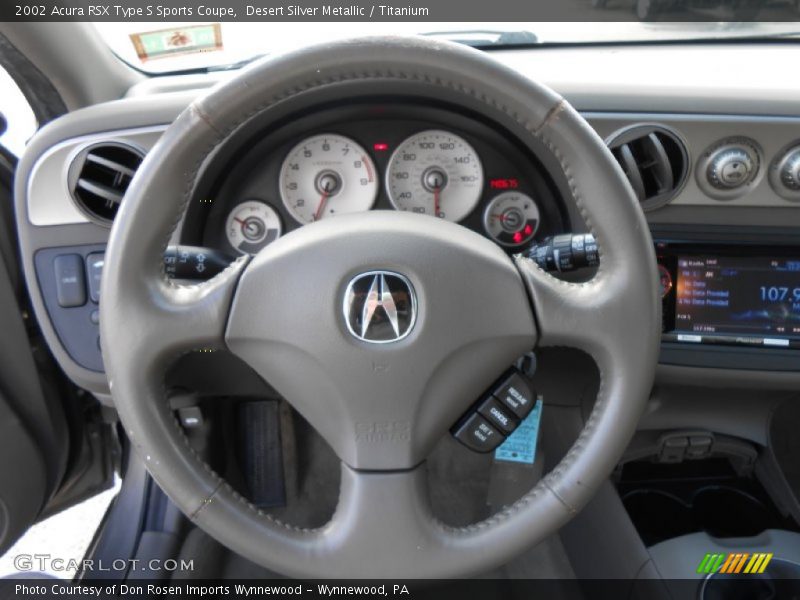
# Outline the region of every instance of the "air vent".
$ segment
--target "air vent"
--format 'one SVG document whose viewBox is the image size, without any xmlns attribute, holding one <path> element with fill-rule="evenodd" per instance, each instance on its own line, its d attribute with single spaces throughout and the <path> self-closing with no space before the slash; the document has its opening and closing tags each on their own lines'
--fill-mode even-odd
<svg viewBox="0 0 800 600">
<path fill-rule="evenodd" d="M 110 224 L 114 219 L 129 185 L 144 156 L 143 152 L 137 148 L 128 144 L 119 142 L 101 142 L 87 147 L 80 151 L 70 165 L 68 175 L 68 184 L 71 196 L 82 211 L 91 219 L 102 224 Z"/>
<path fill-rule="evenodd" d="M 607 140 L 607 144 L 612 153 L 621 166 L 644 209 L 650 210 L 663 206 L 676 196 L 684 184 L 689 172 L 689 161 L 686 147 L 676 133 L 662 126 L 642 124 L 630 127 L 617 132 Z"/>
</svg>

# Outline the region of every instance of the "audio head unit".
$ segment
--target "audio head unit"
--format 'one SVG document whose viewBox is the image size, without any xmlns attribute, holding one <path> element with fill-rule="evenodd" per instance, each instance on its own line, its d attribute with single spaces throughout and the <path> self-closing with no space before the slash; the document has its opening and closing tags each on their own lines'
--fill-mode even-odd
<svg viewBox="0 0 800 600">
<path fill-rule="evenodd" d="M 663 302 L 663 340 L 695 344 L 743 345 L 776 348 L 800 348 L 800 253 L 794 256 L 788 255 L 787 248 L 743 245 L 695 245 L 659 242 L 656 246 L 660 272 Z"/>
</svg>

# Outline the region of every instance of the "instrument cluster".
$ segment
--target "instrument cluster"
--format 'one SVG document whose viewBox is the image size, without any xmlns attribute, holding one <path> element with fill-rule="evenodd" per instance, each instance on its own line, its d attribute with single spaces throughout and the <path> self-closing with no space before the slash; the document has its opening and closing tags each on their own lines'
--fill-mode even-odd
<svg viewBox="0 0 800 600">
<path fill-rule="evenodd" d="M 211 198 L 201 242 L 225 250 L 254 254 L 293 229 L 320 220 L 368 210 L 389 210 L 408 211 L 456 222 L 480 232 L 510 251 L 521 251 L 536 239 L 564 231 L 568 222 L 554 185 L 533 154 L 502 132 L 477 119 L 433 108 L 384 105 L 333 109 L 307 117 L 275 130 L 232 157 L 205 195 Z"/>
</svg>

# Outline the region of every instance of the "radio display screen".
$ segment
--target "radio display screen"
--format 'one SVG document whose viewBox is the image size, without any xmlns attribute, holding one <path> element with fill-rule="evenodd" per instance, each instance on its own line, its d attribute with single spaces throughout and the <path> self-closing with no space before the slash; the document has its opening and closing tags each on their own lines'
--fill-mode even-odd
<svg viewBox="0 0 800 600">
<path fill-rule="evenodd" d="M 741 341 L 794 347 L 800 338 L 800 258 L 793 259 L 769 257 L 679 256 L 677 260 L 675 310 L 675 330 L 700 337 L 733 336 L 745 338 Z"/>
</svg>

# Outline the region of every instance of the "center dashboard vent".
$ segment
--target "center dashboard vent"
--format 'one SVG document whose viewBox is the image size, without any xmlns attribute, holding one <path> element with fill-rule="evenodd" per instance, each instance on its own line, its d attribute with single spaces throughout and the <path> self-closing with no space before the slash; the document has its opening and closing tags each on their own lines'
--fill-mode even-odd
<svg viewBox="0 0 800 600">
<path fill-rule="evenodd" d="M 144 157 L 144 152 L 136 147 L 122 142 L 109 141 L 96 143 L 82 149 L 73 159 L 68 170 L 67 182 L 71 196 L 80 209 L 93 221 L 108 225 L 113 221 L 133 177 Z"/>
<path fill-rule="evenodd" d="M 676 133 L 665 127 L 657 125 L 642 124 L 629 127 L 612 134 L 606 143 L 627 177 L 643 208 L 649 210 L 663 206 L 674 198 L 681 190 L 689 174 L 689 158 L 685 145 Z"/>
</svg>

